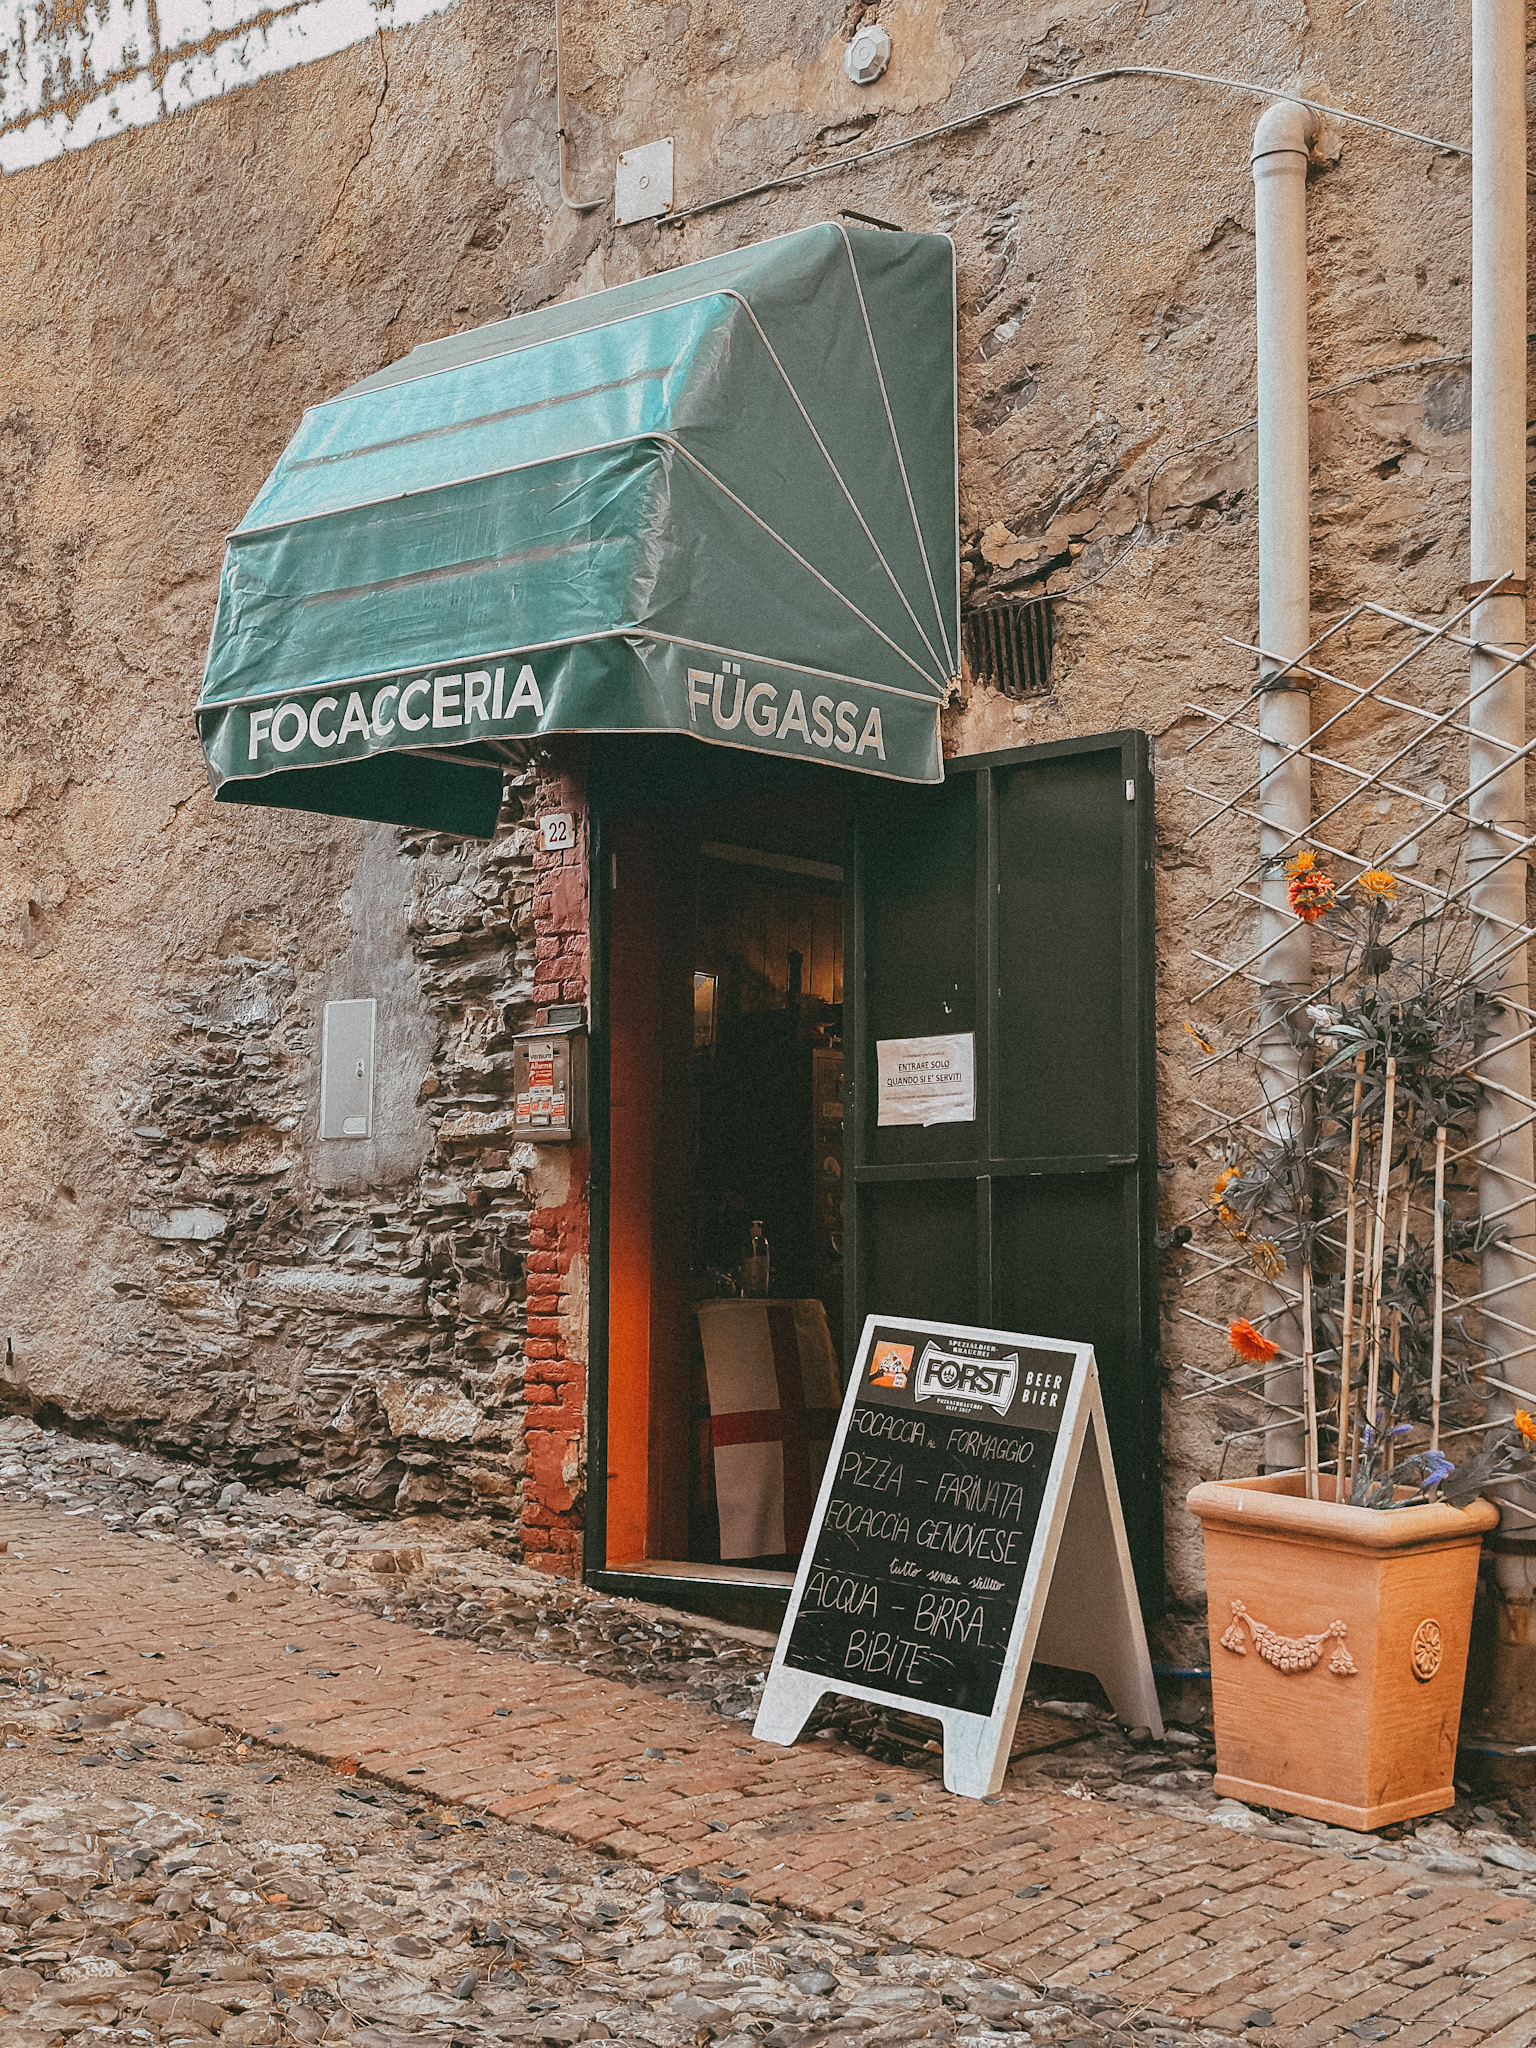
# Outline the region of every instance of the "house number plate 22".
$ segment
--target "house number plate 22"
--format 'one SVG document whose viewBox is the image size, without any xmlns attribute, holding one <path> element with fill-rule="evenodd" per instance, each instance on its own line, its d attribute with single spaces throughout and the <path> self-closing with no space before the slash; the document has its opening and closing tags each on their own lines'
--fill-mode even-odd
<svg viewBox="0 0 1536 2048">
<path fill-rule="evenodd" d="M 561 811 L 541 816 L 539 820 L 542 851 L 549 852 L 568 850 L 574 846 L 575 841 L 573 817 L 570 812 Z"/>
</svg>

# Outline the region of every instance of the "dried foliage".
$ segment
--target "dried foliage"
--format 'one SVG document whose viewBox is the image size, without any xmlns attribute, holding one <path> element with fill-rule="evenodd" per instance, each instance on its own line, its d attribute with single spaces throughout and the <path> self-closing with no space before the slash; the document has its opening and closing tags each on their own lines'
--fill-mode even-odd
<svg viewBox="0 0 1536 2048">
<path fill-rule="evenodd" d="M 1368 1256 L 1355 1263 L 1350 1441 L 1331 1450 L 1345 1464 L 1352 1504 L 1385 1509 L 1433 1498 L 1463 1504 L 1491 1484 L 1536 1471 L 1531 1443 L 1514 1422 L 1496 1426 L 1458 1463 L 1433 1445 L 1441 1433 L 1474 1429 L 1484 1419 L 1486 1392 L 1476 1374 L 1485 1356 L 1483 1336 L 1464 1310 L 1436 1308 L 1434 1179 L 1437 1131 L 1456 1152 L 1472 1144 L 1484 1091 L 1475 1067 L 1500 1008 L 1469 976 L 1465 926 L 1432 914 L 1400 924 L 1397 880 L 1387 869 L 1369 869 L 1342 891 L 1306 851 L 1287 863 L 1288 899 L 1295 914 L 1333 944 L 1325 979 L 1310 1000 L 1293 1006 L 1286 1029 L 1310 1063 L 1298 1100 L 1271 1106 L 1270 1137 L 1231 1161 L 1210 1190 L 1210 1212 L 1265 1279 L 1305 1268 L 1313 1323 L 1306 1337 L 1326 1449 L 1327 1418 L 1337 1415 L 1344 1348 L 1346 1278 L 1341 1203 L 1347 1201 L 1351 1149 L 1359 1152 L 1354 1197 L 1365 1241 L 1379 1213 L 1386 1221 L 1374 1269 Z M 1438 1216 L 1444 1265 L 1471 1268 L 1503 1233 L 1477 1215 L 1475 1186 L 1452 1176 Z M 1235 1357 L 1248 1364 L 1265 1364 L 1278 1349 L 1240 1317 L 1228 1337 Z M 1376 1400 L 1368 1405 L 1364 1362 L 1369 1345 L 1378 1356 Z M 1433 1386 L 1438 1323 L 1440 1398 Z M 1432 1446 L 1415 1445 L 1428 1428 Z"/>
</svg>

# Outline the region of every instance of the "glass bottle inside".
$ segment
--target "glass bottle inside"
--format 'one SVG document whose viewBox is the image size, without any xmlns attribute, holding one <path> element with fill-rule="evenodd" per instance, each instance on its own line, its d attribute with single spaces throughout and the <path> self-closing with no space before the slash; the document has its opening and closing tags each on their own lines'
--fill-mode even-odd
<svg viewBox="0 0 1536 2048">
<path fill-rule="evenodd" d="M 766 1297 L 769 1292 L 770 1262 L 770 1249 L 763 1221 L 756 1218 L 752 1223 L 747 1239 L 741 1266 L 741 1292 L 744 1297 Z"/>
</svg>

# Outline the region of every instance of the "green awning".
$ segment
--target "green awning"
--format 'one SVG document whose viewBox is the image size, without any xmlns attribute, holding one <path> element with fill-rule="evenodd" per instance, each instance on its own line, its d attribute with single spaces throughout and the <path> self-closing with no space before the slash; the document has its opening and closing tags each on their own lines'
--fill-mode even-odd
<svg viewBox="0 0 1536 2048">
<path fill-rule="evenodd" d="M 227 548 L 197 721 L 216 797 L 484 835 L 494 828 L 507 743 L 558 732 L 661 731 L 923 783 L 942 779 L 937 713 L 959 668 L 954 267 L 948 238 L 822 225 L 430 344 L 308 412 Z"/>
</svg>

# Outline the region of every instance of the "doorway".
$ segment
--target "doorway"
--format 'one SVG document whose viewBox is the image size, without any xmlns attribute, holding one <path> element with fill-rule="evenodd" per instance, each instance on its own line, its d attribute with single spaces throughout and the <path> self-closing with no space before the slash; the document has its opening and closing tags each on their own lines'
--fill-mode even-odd
<svg viewBox="0 0 1536 2048">
<path fill-rule="evenodd" d="M 757 762 L 745 787 L 735 758 L 660 743 L 637 782 L 633 759 L 603 779 L 600 889 L 608 997 L 606 1034 L 607 1385 L 601 1570 L 650 1581 L 679 1580 L 783 1593 L 799 1555 L 842 1391 L 842 1054 L 845 810 L 840 778 L 766 775 Z"/>
<path fill-rule="evenodd" d="M 1162 1594 L 1156 1279 L 1151 767 L 1145 735 L 1129 732 L 947 762 L 944 786 L 921 789 L 666 740 L 613 742 L 593 758 L 593 1273 L 586 1572 L 600 1585 L 727 1618 L 776 1627 L 796 1563 L 842 1383 L 866 1312 L 878 1310 L 1093 1342 L 1108 1406 L 1117 1476 L 1145 1606 L 1155 1613 Z M 971 1043 L 974 1111 L 968 1120 L 888 1120 L 877 1104 L 880 1047 L 930 1038 Z"/>
</svg>

